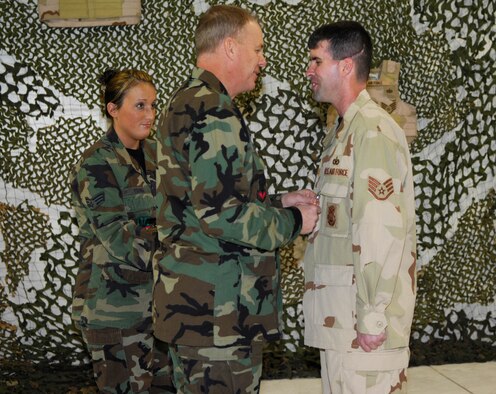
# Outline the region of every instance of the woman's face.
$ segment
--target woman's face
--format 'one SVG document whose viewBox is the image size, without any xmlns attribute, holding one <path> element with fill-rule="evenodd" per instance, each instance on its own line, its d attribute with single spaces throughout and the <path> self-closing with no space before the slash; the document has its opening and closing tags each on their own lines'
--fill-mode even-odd
<svg viewBox="0 0 496 394">
<path fill-rule="evenodd" d="M 124 97 L 121 107 L 117 108 L 116 104 L 112 103 L 108 103 L 107 108 L 110 115 L 112 116 L 114 128 L 120 140 L 126 148 L 137 149 L 139 146 L 139 142 L 149 136 L 151 129 L 154 124 L 156 113 L 156 90 L 151 83 L 142 82 L 130 88 Z"/>
</svg>

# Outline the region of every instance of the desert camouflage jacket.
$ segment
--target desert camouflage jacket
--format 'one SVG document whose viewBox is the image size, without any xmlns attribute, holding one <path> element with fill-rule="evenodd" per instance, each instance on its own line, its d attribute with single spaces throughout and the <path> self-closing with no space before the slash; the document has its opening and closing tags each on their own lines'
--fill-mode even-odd
<svg viewBox="0 0 496 394">
<path fill-rule="evenodd" d="M 346 112 L 337 130 L 326 137 L 316 188 L 321 194 L 320 200 L 322 213 L 314 234 L 310 237 L 304 260 L 306 289 L 304 294 L 305 344 L 319 348 L 346 351 L 357 350 L 356 329 L 363 333 L 377 335 L 385 329 L 388 337 L 382 349 L 393 349 L 408 346 L 416 292 L 416 246 L 413 177 L 410 155 L 404 133 L 389 115 L 372 101 L 365 89 Z M 407 351 L 399 354 L 399 359 L 408 361 Z"/>
<path fill-rule="evenodd" d="M 105 135 L 85 152 L 73 171 L 71 184 L 73 203 L 79 227 L 79 239 L 80 245 L 79 268 L 74 289 L 72 317 L 76 324 L 87 327 L 112 327 L 125 328 L 135 324 L 145 317 L 151 317 L 152 257 L 157 243 L 155 222 L 156 206 L 154 198 L 155 192 L 155 141 L 146 139 L 141 144 L 145 157 L 146 174 L 130 155 L 120 141 L 112 127 Z"/>
<path fill-rule="evenodd" d="M 157 174 L 157 224 L 161 249 L 154 260 L 155 285 L 154 292 L 155 335 L 166 342 L 194 346 L 221 346 L 250 344 L 254 340 L 278 338 L 279 334 L 279 315 L 281 308 L 279 265 L 275 249 L 295 238 L 301 228 L 301 217 L 298 210 L 271 207 L 262 163 L 254 150 L 249 131 L 239 111 L 218 79 L 213 74 L 195 67 L 191 77 L 173 97 L 167 112 L 160 119 L 157 134 L 158 169 Z"/>
</svg>

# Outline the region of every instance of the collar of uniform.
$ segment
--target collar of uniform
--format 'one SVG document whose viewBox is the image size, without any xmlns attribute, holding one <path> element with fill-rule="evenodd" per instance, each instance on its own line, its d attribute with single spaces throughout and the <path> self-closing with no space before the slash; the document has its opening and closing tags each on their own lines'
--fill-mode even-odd
<svg viewBox="0 0 496 394">
<path fill-rule="evenodd" d="M 145 155 L 145 163 L 147 171 L 151 171 L 155 172 L 157 168 L 156 163 L 156 143 L 155 139 L 147 138 L 141 142 L 141 145 Z"/>
<path fill-rule="evenodd" d="M 192 73 L 192 78 L 198 79 L 208 85 L 212 89 L 217 91 L 222 94 L 228 95 L 227 90 L 217 77 L 212 73 L 208 71 L 198 67 L 194 67 Z"/>
<path fill-rule="evenodd" d="M 324 149 L 328 147 L 331 143 L 333 141 L 335 134 L 336 136 L 337 128 L 339 126 L 335 126 L 332 128 L 326 128 L 327 130 L 326 134 L 322 142 L 322 146 Z"/>
<path fill-rule="evenodd" d="M 125 147 L 120 140 L 113 126 L 111 126 L 106 133 L 106 137 L 108 141 L 112 146 L 116 153 L 119 157 L 120 162 L 123 164 L 127 164 L 131 163 L 136 171 L 140 172 L 140 168 L 136 166 L 134 162 L 131 158 Z M 145 159 L 145 164 L 147 171 L 156 171 L 156 167 L 157 168 L 155 159 L 156 153 L 156 140 L 148 138 L 139 142 L 142 150 L 143 148 Z"/>
<path fill-rule="evenodd" d="M 106 136 L 109 142 L 113 144 L 120 144 L 122 145 L 115 130 L 113 126 L 110 126 L 108 130 L 107 131 Z"/>
<path fill-rule="evenodd" d="M 347 135 L 348 126 L 359 111 L 367 102 L 371 100 L 369 93 L 364 88 L 356 98 L 354 102 L 349 106 L 344 115 L 335 132 L 336 138 L 341 141 L 345 139 Z"/>
<path fill-rule="evenodd" d="M 106 134 L 107 139 L 115 153 L 117 159 L 121 165 L 131 164 L 136 171 L 140 173 L 140 169 L 131 158 L 130 154 L 127 152 L 126 148 L 119 139 L 115 130 L 112 125 L 108 130 Z M 140 140 L 140 148 L 143 142 Z"/>
<path fill-rule="evenodd" d="M 371 100 L 369 93 L 364 89 L 363 89 L 356 98 L 354 102 L 351 104 L 347 110 L 344 115 L 343 120 L 346 124 L 350 123 L 360 109 L 365 106 L 365 104 Z"/>
</svg>

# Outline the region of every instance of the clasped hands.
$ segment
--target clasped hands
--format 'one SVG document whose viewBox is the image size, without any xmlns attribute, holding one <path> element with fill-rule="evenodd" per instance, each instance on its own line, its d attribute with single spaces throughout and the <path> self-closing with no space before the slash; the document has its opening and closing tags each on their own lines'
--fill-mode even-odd
<svg viewBox="0 0 496 394">
<path fill-rule="evenodd" d="M 302 226 L 300 234 L 308 234 L 312 232 L 317 222 L 320 212 L 321 212 L 318 199 L 316 193 L 309 189 L 305 189 L 287 193 L 281 196 L 281 200 L 283 207 L 289 207 L 294 206 L 300 210 L 302 217 Z"/>
<path fill-rule="evenodd" d="M 357 341 L 360 347 L 366 352 L 370 352 L 379 348 L 383 344 L 386 339 L 386 332 L 384 331 L 378 335 L 364 334 L 357 331 Z"/>
<path fill-rule="evenodd" d="M 309 189 L 305 189 L 287 193 L 281 196 L 281 199 L 283 207 L 288 207 L 293 206 L 299 209 L 302 215 L 303 222 L 300 234 L 308 234 L 312 232 L 315 226 L 321 212 L 318 198 L 315 192 Z M 384 332 L 378 335 L 364 334 L 357 331 L 357 341 L 360 347 L 366 352 L 370 352 L 379 348 L 383 344 L 386 339 L 386 333 Z"/>
</svg>

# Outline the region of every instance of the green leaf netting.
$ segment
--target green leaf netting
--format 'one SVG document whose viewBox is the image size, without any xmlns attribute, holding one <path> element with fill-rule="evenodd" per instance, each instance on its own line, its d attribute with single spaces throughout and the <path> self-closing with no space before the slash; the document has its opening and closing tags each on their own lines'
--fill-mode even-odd
<svg viewBox="0 0 496 394">
<path fill-rule="evenodd" d="M 413 364 L 496 360 L 496 266 L 495 245 L 496 97 L 495 0 L 400 1 L 304 0 L 185 1 L 143 0 L 141 21 L 138 25 L 83 28 L 51 28 L 39 21 L 36 0 L 1 0 L 0 5 L 0 273 L 0 382 L 23 378 L 40 379 L 36 370 L 59 371 L 82 364 L 79 385 L 91 384 L 87 356 L 79 336 L 70 323 L 71 289 L 76 271 L 76 228 L 69 204 L 68 171 L 82 153 L 107 127 L 100 108 L 97 76 L 107 67 L 144 69 L 153 75 L 158 89 L 159 111 L 190 71 L 194 60 L 192 40 L 199 14 L 215 3 L 234 3 L 257 12 L 263 26 L 268 64 L 255 91 L 238 98 L 273 184 L 272 191 L 281 192 L 312 186 L 325 128 L 326 106 L 313 102 L 305 72 L 308 61 L 307 38 L 316 26 L 339 19 L 361 20 L 375 40 L 374 67 L 387 58 L 401 64 L 399 85 L 400 99 L 416 107 L 418 135 L 411 147 L 415 178 L 417 212 L 419 291 L 411 341 Z M 305 240 L 301 240 L 282 250 L 285 330 L 283 341 L 269 345 L 264 367 L 265 378 L 318 376 L 318 352 L 303 345 L 302 276 L 300 262 Z"/>
</svg>

